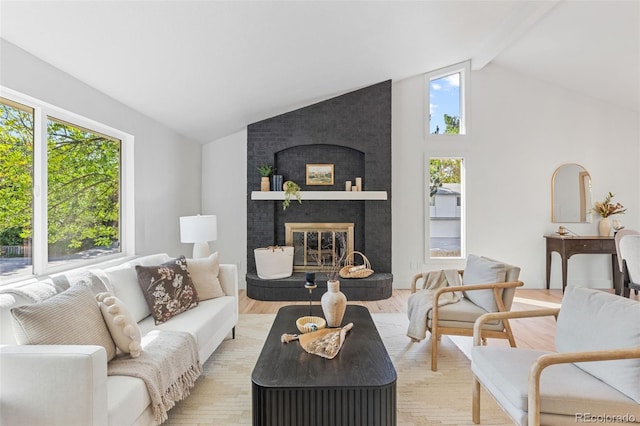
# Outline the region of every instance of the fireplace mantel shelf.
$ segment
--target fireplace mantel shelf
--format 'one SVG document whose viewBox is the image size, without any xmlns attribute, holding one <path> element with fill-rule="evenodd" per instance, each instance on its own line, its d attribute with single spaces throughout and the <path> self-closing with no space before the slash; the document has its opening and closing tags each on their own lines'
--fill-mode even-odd
<svg viewBox="0 0 640 426">
<path fill-rule="evenodd" d="M 301 200 L 383 200 L 387 200 L 387 191 L 300 191 Z M 251 200 L 284 200 L 285 191 L 251 191 Z"/>
</svg>

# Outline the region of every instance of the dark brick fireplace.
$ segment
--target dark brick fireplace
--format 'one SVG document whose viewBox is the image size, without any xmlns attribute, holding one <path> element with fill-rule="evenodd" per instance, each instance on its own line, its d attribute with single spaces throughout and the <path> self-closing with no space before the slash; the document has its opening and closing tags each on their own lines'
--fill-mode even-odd
<svg viewBox="0 0 640 426">
<path fill-rule="evenodd" d="M 376 273 L 367 279 L 341 280 L 341 289 L 350 300 L 377 300 L 390 297 L 392 280 L 391 272 L 391 80 L 336 97 L 313 105 L 252 124 L 248 126 L 247 148 L 247 293 L 249 297 L 261 300 L 307 300 L 310 294 L 303 288 L 304 273 L 295 273 L 291 278 L 276 280 L 262 280 L 257 277 L 253 249 L 260 247 L 285 244 L 285 222 L 354 222 L 354 248 L 366 254 Z M 304 200 L 299 205 L 294 199 L 289 208 L 283 212 L 281 200 L 251 200 L 251 191 L 260 191 L 260 178 L 256 168 L 263 164 L 273 165 L 285 179 L 297 182 L 303 191 L 345 191 L 345 181 L 362 177 L 364 191 L 387 191 L 387 200 Z M 326 163 L 334 165 L 334 184 L 330 186 L 307 186 L 305 182 L 307 163 Z M 317 273 L 318 288 L 313 296 L 317 300 L 324 291 L 318 291 L 327 284 L 323 273 Z"/>
</svg>

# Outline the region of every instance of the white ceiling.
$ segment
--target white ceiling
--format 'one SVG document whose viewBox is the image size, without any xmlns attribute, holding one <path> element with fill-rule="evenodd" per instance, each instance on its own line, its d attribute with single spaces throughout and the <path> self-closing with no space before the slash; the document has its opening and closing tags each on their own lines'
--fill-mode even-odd
<svg viewBox="0 0 640 426">
<path fill-rule="evenodd" d="M 0 3 L 0 36 L 91 86 L 196 141 L 205 143 L 235 132 L 249 124 L 335 95 L 389 79 L 397 80 L 430 71 L 471 58 L 474 70 L 492 62 L 569 89 L 582 92 L 621 107 L 640 110 L 640 1 L 533 1 L 511 0 L 483 1 L 256 1 L 4 1 Z"/>
</svg>

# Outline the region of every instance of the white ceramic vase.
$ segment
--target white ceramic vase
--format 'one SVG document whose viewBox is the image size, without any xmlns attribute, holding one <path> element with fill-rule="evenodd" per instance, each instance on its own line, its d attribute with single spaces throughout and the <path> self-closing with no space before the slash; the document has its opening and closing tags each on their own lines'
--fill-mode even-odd
<svg viewBox="0 0 640 426">
<path fill-rule="evenodd" d="M 346 308 L 347 302 L 347 298 L 340 290 L 340 280 L 327 281 L 327 291 L 321 298 L 321 305 L 328 327 L 340 327 Z"/>
<path fill-rule="evenodd" d="M 607 237 L 610 235 L 611 227 L 609 221 L 607 217 L 603 217 L 599 222 L 598 225 L 598 232 L 600 237 Z"/>
</svg>

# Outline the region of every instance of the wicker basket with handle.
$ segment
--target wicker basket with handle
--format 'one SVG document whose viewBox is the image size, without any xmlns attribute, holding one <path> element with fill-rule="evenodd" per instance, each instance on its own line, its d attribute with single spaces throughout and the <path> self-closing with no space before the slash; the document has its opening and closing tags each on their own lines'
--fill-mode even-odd
<svg viewBox="0 0 640 426">
<path fill-rule="evenodd" d="M 374 273 L 369 260 L 364 254 L 358 251 L 352 251 L 347 257 L 345 266 L 340 269 L 339 274 L 341 278 L 364 278 L 368 277 Z M 361 256 L 364 263 L 360 265 L 354 265 L 354 255 L 357 254 Z"/>
</svg>

